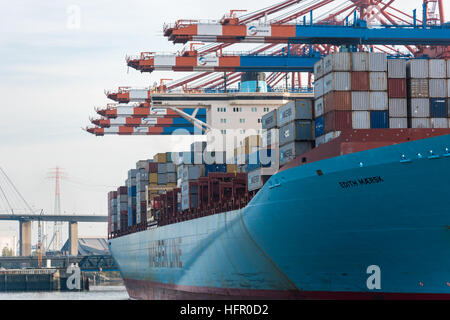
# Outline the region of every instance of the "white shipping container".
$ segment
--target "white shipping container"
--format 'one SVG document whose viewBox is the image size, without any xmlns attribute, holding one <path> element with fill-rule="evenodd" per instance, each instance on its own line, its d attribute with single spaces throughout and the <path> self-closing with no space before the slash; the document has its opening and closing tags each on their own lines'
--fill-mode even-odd
<svg viewBox="0 0 450 320">
<path fill-rule="evenodd" d="M 402 59 L 388 59 L 388 78 L 393 78 L 402 79 L 406 78 L 406 60 Z"/>
<path fill-rule="evenodd" d="M 370 93 L 367 91 L 352 91 L 352 110 L 366 111 L 370 110 Z"/>
<path fill-rule="evenodd" d="M 445 79 L 430 79 L 429 82 L 429 96 L 432 98 L 444 98 L 446 97 L 448 93 L 447 88 L 447 80 Z"/>
<path fill-rule="evenodd" d="M 369 74 L 370 88 L 371 91 L 387 91 L 387 73 L 385 72 L 370 72 Z"/>
<path fill-rule="evenodd" d="M 350 53 L 346 52 L 340 52 L 338 53 L 332 53 L 328 55 L 324 58 L 324 75 L 330 72 L 341 71 L 351 71 L 351 57 Z"/>
<path fill-rule="evenodd" d="M 140 205 L 138 202 L 136 209 L 137 210 L 136 217 L 136 224 L 140 224 L 141 222 L 141 210 Z"/>
<path fill-rule="evenodd" d="M 447 62 L 447 78 L 450 78 L 450 59 L 448 59 Z"/>
<path fill-rule="evenodd" d="M 349 72 L 334 72 L 329 74 L 324 77 L 324 94 L 325 94 L 332 91 L 347 91 L 351 90 L 351 73 Z"/>
<path fill-rule="evenodd" d="M 384 53 L 375 53 L 371 52 L 370 54 L 369 52 L 369 71 L 376 72 L 386 72 L 387 70 L 387 55 Z"/>
<path fill-rule="evenodd" d="M 352 71 L 368 71 L 369 69 L 369 57 L 368 52 L 355 52 L 353 53 L 352 54 Z"/>
<path fill-rule="evenodd" d="M 394 118 L 401 117 L 399 118 L 407 117 L 407 99 L 395 98 L 391 98 L 393 99 L 389 99 L 389 116 Z"/>
<path fill-rule="evenodd" d="M 322 78 L 318 80 L 315 80 L 314 85 L 314 95 L 315 99 L 320 98 L 324 93 L 324 78 Z"/>
<path fill-rule="evenodd" d="M 319 61 L 314 64 L 314 79 L 316 80 L 321 78 L 324 74 L 324 66 L 323 59 L 320 59 Z"/>
<path fill-rule="evenodd" d="M 248 173 L 248 191 L 253 191 L 259 189 L 263 186 L 263 182 L 260 169 L 256 169 L 258 170 L 254 170 Z"/>
<path fill-rule="evenodd" d="M 370 110 L 388 110 L 388 96 L 387 92 L 379 91 L 372 91 L 374 92 L 370 92 Z"/>
<path fill-rule="evenodd" d="M 448 119 L 446 118 L 431 118 L 430 124 L 431 128 L 448 128 Z"/>
<path fill-rule="evenodd" d="M 370 112 L 366 111 L 353 111 L 352 114 L 352 123 L 353 129 L 370 129 Z"/>
<path fill-rule="evenodd" d="M 430 114 L 429 110 L 430 108 L 429 99 L 417 98 L 413 99 L 411 99 L 411 116 L 415 118 L 428 118 Z"/>
<path fill-rule="evenodd" d="M 447 97 L 449 97 L 450 99 L 450 79 L 448 79 L 447 82 Z"/>
<path fill-rule="evenodd" d="M 429 78 L 445 79 L 447 75 L 447 62 L 443 59 L 430 59 L 429 62 Z"/>
<path fill-rule="evenodd" d="M 410 82 L 410 93 L 412 98 L 428 98 L 429 94 L 429 83 L 428 79 L 419 79 L 415 78 L 417 79 L 411 79 Z"/>
<path fill-rule="evenodd" d="M 333 57 L 331 53 L 323 58 L 323 64 L 324 76 L 332 71 Z"/>
<path fill-rule="evenodd" d="M 320 99 L 315 100 L 314 107 L 315 114 L 314 112 L 314 114 L 315 118 L 320 117 L 324 112 L 324 103 L 323 98 L 318 98 Z"/>
<path fill-rule="evenodd" d="M 413 118 L 412 121 L 412 128 L 430 128 L 431 124 L 430 123 L 430 119 L 428 118 Z"/>
<path fill-rule="evenodd" d="M 395 118 L 393 117 L 389 119 L 389 128 L 396 129 L 407 128 L 407 118 L 405 117 L 399 118 Z"/>
<path fill-rule="evenodd" d="M 279 130 L 278 128 L 274 128 L 272 129 L 263 131 L 261 141 L 262 139 L 262 147 L 265 148 L 269 146 L 275 146 L 278 144 L 279 140 Z"/>
<path fill-rule="evenodd" d="M 427 59 L 413 59 L 409 61 L 408 60 L 407 69 L 407 73 L 409 77 L 414 78 L 420 78 L 424 79 L 429 77 L 429 64 Z"/>
</svg>

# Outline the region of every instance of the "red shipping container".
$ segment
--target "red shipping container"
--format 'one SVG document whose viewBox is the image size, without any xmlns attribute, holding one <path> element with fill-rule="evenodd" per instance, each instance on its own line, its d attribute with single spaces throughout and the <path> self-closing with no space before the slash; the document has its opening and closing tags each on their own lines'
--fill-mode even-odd
<svg viewBox="0 0 450 320">
<path fill-rule="evenodd" d="M 335 110 L 350 111 L 352 110 L 352 106 L 351 91 L 335 91 L 329 93 L 324 96 L 324 113 L 327 113 Z"/>
<path fill-rule="evenodd" d="M 108 200 L 116 199 L 117 197 L 117 191 L 110 191 L 112 192 L 108 192 Z"/>
<path fill-rule="evenodd" d="M 347 129 L 352 129 L 352 112 L 350 111 L 331 111 L 333 112 L 329 112 L 324 115 L 324 123 L 325 133 L 331 132 L 334 131 L 341 131 Z"/>
<path fill-rule="evenodd" d="M 354 91 L 369 91 L 370 89 L 370 83 L 369 72 L 352 72 L 351 75 L 351 90 Z"/>
<path fill-rule="evenodd" d="M 122 211 L 120 214 L 120 226 L 121 231 L 127 229 L 128 223 L 128 212 L 126 211 Z"/>
<path fill-rule="evenodd" d="M 388 92 L 389 98 L 406 98 L 407 96 L 407 88 L 406 79 L 388 79 Z"/>
<path fill-rule="evenodd" d="M 149 163 L 149 173 L 158 173 L 158 163 Z"/>
</svg>

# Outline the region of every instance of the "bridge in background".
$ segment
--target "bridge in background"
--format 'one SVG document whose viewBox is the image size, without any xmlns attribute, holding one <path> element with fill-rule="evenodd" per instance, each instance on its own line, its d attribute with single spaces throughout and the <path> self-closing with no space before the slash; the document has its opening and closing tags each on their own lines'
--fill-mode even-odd
<svg viewBox="0 0 450 320">
<path fill-rule="evenodd" d="M 20 256 L 31 256 L 31 223 L 34 221 L 68 222 L 70 247 L 69 254 L 75 257 L 78 253 L 78 222 L 88 222 L 95 223 L 108 221 L 108 217 L 103 215 L 95 216 L 97 215 L 44 215 L 22 214 L 0 214 L 0 220 L 7 221 L 18 221 L 20 225 L 19 231 L 20 235 L 19 237 L 20 247 Z"/>
</svg>

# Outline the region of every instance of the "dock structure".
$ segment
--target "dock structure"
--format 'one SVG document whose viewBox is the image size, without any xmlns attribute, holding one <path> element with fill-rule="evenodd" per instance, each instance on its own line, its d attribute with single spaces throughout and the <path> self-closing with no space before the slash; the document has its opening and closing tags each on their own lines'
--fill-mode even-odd
<svg viewBox="0 0 450 320">
<path fill-rule="evenodd" d="M 48 268 L 42 269 L 20 269 L 0 270 L 0 292 L 16 292 L 39 291 L 85 291 L 89 290 L 89 282 L 86 276 L 82 272 L 80 275 L 80 282 L 79 289 L 68 286 L 68 280 L 71 275 L 67 273 L 64 269 Z"/>
</svg>

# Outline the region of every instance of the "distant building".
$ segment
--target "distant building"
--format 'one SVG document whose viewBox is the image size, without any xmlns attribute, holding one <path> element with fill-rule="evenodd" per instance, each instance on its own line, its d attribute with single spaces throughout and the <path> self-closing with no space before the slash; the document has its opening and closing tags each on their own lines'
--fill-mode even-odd
<svg viewBox="0 0 450 320">
<path fill-rule="evenodd" d="M 9 236 L 11 237 L 3 236 L 5 237 L 0 237 L 0 255 L 1 255 L 3 250 L 5 247 L 9 249 L 7 250 L 12 250 L 13 255 L 14 257 L 17 253 L 16 246 L 16 237 L 14 236 Z"/>
</svg>

